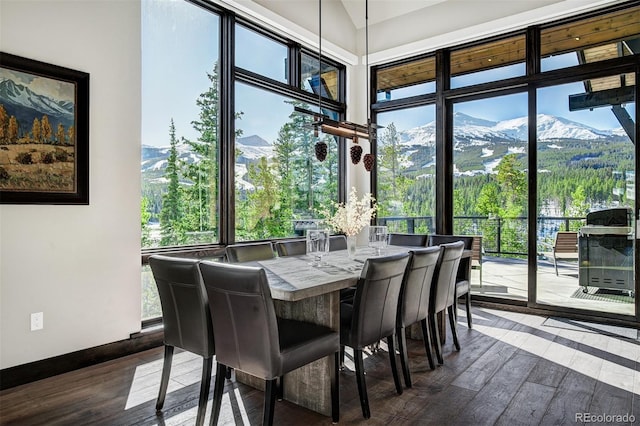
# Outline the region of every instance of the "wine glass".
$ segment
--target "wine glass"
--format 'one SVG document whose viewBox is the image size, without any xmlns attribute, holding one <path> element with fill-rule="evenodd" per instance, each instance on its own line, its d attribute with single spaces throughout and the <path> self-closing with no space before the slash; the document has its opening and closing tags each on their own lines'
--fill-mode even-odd
<svg viewBox="0 0 640 426">
<path fill-rule="evenodd" d="M 328 229 L 308 229 L 306 236 L 306 254 L 312 257 L 312 266 L 320 266 L 322 263 L 322 256 L 329 252 L 329 240 L 330 234 Z"/>
<path fill-rule="evenodd" d="M 381 255 L 382 251 L 387 245 L 388 230 L 387 226 L 369 226 L 369 247 L 376 249 L 376 255 Z"/>
</svg>

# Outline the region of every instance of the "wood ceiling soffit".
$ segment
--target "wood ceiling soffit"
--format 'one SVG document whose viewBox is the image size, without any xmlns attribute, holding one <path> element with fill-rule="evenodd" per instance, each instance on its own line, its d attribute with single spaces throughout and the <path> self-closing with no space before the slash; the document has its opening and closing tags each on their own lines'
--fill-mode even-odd
<svg viewBox="0 0 640 426">
<path fill-rule="evenodd" d="M 524 35 L 518 36 L 479 45 L 451 52 L 451 74 L 455 76 L 504 66 L 525 61 L 526 49 L 526 40 Z"/>
<path fill-rule="evenodd" d="M 606 15 L 547 29 L 541 30 L 541 52 L 542 56 L 560 54 L 579 50 L 589 46 L 595 46 L 620 41 L 640 35 L 640 6 Z"/>
<path fill-rule="evenodd" d="M 431 57 L 388 68 L 382 69 L 377 72 L 377 91 L 383 91 L 405 87 L 429 81 L 435 80 L 435 58 Z"/>
<path fill-rule="evenodd" d="M 609 14 L 542 30 L 541 35 L 541 54 L 544 56 L 584 50 L 586 62 L 594 62 L 614 58 L 619 55 L 617 42 L 640 35 L 640 7 L 619 11 Z M 524 34 L 513 37 L 469 47 L 451 52 L 451 75 L 460 75 L 523 62 L 526 54 L 526 42 Z M 433 57 L 423 59 L 377 71 L 377 91 L 386 91 L 435 80 L 435 61 Z M 623 54 L 631 54 L 625 50 Z"/>
</svg>

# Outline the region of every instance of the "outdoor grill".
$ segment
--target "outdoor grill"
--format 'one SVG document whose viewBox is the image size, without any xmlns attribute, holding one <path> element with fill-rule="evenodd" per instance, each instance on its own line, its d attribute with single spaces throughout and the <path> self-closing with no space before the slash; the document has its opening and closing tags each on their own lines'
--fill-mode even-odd
<svg viewBox="0 0 640 426">
<path fill-rule="evenodd" d="M 586 225 L 580 229 L 579 238 L 579 285 L 583 287 L 584 293 L 588 292 L 588 287 L 595 287 L 603 289 L 626 291 L 632 296 L 634 289 L 634 280 L 633 255 L 634 235 L 632 225 L 633 211 L 625 207 L 589 212 L 586 217 Z"/>
</svg>

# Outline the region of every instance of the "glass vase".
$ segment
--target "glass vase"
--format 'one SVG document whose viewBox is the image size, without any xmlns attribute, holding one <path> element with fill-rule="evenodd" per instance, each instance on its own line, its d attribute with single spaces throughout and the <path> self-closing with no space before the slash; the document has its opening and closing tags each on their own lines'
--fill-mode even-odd
<svg viewBox="0 0 640 426">
<path fill-rule="evenodd" d="M 357 238 L 354 234 L 354 236 L 347 236 L 347 245 L 348 255 L 350 258 L 354 258 L 356 253 L 356 246 Z"/>
</svg>

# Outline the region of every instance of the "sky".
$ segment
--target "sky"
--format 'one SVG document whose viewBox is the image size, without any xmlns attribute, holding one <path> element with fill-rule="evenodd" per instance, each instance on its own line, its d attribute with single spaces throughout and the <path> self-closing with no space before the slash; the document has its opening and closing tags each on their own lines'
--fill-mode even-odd
<svg viewBox="0 0 640 426">
<path fill-rule="evenodd" d="M 211 73 L 218 58 L 219 21 L 216 15 L 181 0 L 143 0 L 142 83 L 142 141 L 144 145 L 169 146 L 169 128 L 172 118 L 176 124 L 176 136 L 194 139 L 198 136 L 190 123 L 198 118 L 199 108 L 196 103 L 198 96 L 211 86 L 206 73 Z M 288 120 L 292 107 L 282 101 L 286 98 L 241 84 L 236 86 L 236 109 L 245 113 L 235 125 L 243 131 L 243 136 L 259 135 L 271 143 L 275 140 L 280 126 Z M 563 117 L 601 129 L 609 129 L 621 127 L 609 108 L 598 108 L 592 111 L 568 112 L 568 95 L 585 92 L 582 83 L 573 83 L 538 90 L 538 112 Z M 250 31 L 238 31 L 238 48 L 236 55 L 239 65 L 281 81 L 287 81 L 284 75 L 286 50 L 275 43 L 263 43 Z M 479 118 L 497 121 L 527 116 L 526 93 L 481 100 L 456 103 L 454 110 Z M 435 118 L 433 105 L 381 115 L 381 125 L 393 121 L 399 131 L 427 124 Z M 451 83 L 454 87 L 523 74 L 524 70 L 522 63 L 487 72 L 457 78 Z M 543 71 L 577 64 L 575 54 L 546 58 L 542 64 Z M 626 108 L 633 117 L 634 111 L 632 105 Z"/>
</svg>

